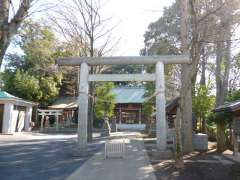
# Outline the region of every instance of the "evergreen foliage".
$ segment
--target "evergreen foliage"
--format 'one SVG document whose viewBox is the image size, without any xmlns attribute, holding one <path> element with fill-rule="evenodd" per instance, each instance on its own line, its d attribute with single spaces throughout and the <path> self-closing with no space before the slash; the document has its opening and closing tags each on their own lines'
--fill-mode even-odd
<svg viewBox="0 0 240 180">
<path fill-rule="evenodd" d="M 97 97 L 95 105 L 95 109 L 96 117 L 101 119 L 105 117 L 112 117 L 114 113 L 115 101 L 115 94 L 114 94 L 110 91 L 114 88 L 114 84 L 112 83 L 104 83 L 99 85 L 96 89 L 96 95 Z"/>
<path fill-rule="evenodd" d="M 5 84 L 4 89 L 8 92 L 16 96 L 29 100 L 39 102 L 41 106 L 45 107 L 54 100 L 59 93 L 61 83 L 62 75 L 55 67 L 55 60 L 57 52 L 57 47 L 56 49 L 58 43 L 51 28 L 47 26 L 34 22 L 28 21 L 22 27 L 20 35 L 16 39 L 16 43 L 23 51 L 23 55 L 19 54 L 7 54 L 7 63 L 5 71 L 2 76 Z"/>
</svg>

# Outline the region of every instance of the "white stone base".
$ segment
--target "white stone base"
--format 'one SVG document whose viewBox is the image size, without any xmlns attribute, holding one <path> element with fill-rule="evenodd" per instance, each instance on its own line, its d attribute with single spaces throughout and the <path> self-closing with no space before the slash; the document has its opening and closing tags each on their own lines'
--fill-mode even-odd
<svg viewBox="0 0 240 180">
<path fill-rule="evenodd" d="M 117 130 L 123 130 L 138 131 L 144 131 L 146 126 L 145 124 L 117 124 Z"/>
</svg>

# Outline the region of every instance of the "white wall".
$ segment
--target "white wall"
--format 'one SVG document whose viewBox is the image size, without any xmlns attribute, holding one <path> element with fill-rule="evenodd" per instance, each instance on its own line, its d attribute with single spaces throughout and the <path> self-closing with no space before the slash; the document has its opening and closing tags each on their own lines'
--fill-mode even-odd
<svg viewBox="0 0 240 180">
<path fill-rule="evenodd" d="M 18 111 L 18 120 L 17 131 L 20 132 L 23 130 L 24 130 L 24 126 L 26 118 L 26 111 Z"/>
<path fill-rule="evenodd" d="M 5 103 L 7 104 L 4 104 L 4 108 L 3 123 L 2 132 L 5 133 L 12 133 L 12 127 L 11 129 L 12 123 L 12 118 L 13 104 L 9 103 Z"/>
<path fill-rule="evenodd" d="M 11 126 L 10 127 L 11 133 L 14 133 L 16 129 L 16 126 L 18 115 L 19 112 L 16 110 L 12 110 L 12 112 L 11 119 L 12 117 L 11 122 Z"/>
<path fill-rule="evenodd" d="M 14 110 L 14 104 L 10 103 L 5 103 L 4 106 L 3 122 L 2 133 L 6 133 L 10 134 L 14 133 L 16 129 L 16 125 L 19 112 L 18 110 Z M 30 125 L 32 113 L 32 107 L 27 107 L 26 110 L 25 119 L 24 117 L 24 122 L 19 122 L 19 123 L 18 127 L 19 131 L 25 130 L 26 131 L 30 131 Z"/>
<path fill-rule="evenodd" d="M 31 129 L 30 128 L 30 124 L 32 116 L 32 107 L 27 107 L 26 110 L 25 120 L 24 127 L 25 132 L 26 131 L 30 131 Z"/>
<path fill-rule="evenodd" d="M 126 130 L 137 131 L 141 131 L 145 130 L 146 125 L 144 124 L 117 124 L 117 129 L 120 130 Z"/>
</svg>

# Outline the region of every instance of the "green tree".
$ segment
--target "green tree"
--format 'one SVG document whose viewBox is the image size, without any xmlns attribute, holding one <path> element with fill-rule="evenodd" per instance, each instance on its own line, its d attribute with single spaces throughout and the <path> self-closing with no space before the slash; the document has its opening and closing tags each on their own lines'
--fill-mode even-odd
<svg viewBox="0 0 240 180">
<path fill-rule="evenodd" d="M 5 81 L 5 89 L 14 94 L 16 94 L 20 97 L 23 97 L 29 100 L 35 101 L 39 101 L 42 97 L 43 95 L 41 91 L 40 92 L 39 80 L 27 72 L 25 72 L 17 69 L 16 74 L 9 74 L 7 73 L 3 74 L 3 77 Z"/>
<path fill-rule="evenodd" d="M 57 53 L 57 46 L 58 42 L 54 35 L 52 29 L 48 26 L 37 23 L 37 22 L 28 21 L 26 22 L 25 22 L 20 33 L 19 38 L 20 36 L 19 41 L 16 42 L 19 46 L 24 52 L 24 56 L 26 65 L 25 70 L 29 70 L 28 71 L 32 70 L 32 73 L 36 73 L 37 76 L 40 73 L 47 73 L 49 69 L 49 67 L 52 67 L 55 63 L 55 57 L 56 59 L 55 53 Z M 50 73 L 52 72 L 51 70 Z"/>
<path fill-rule="evenodd" d="M 105 83 L 103 84 L 99 84 L 101 85 L 96 88 L 96 95 L 97 97 L 95 105 L 95 113 L 97 118 L 112 117 L 114 113 L 115 101 L 115 94 L 114 94 L 110 91 L 114 88 L 114 84 L 112 83 Z"/>
<path fill-rule="evenodd" d="M 175 1 L 170 7 L 165 8 L 162 17 L 157 20 L 157 21 L 152 23 L 148 26 L 148 30 L 147 30 L 144 35 L 145 41 L 144 39 L 145 48 L 141 50 L 141 54 L 145 55 L 164 54 L 179 54 L 180 52 L 179 46 L 180 40 L 180 10 L 179 1 Z"/>
<path fill-rule="evenodd" d="M 171 55 L 180 53 L 179 45 L 180 41 L 180 18 L 179 3 L 178 1 L 174 3 L 169 7 L 165 8 L 162 16 L 158 20 L 154 22 L 149 24 L 148 29 L 144 35 L 144 41 L 145 47 L 140 51 L 141 55 L 145 56 L 150 55 Z M 177 82 L 178 77 L 173 76 L 178 71 L 178 67 L 173 65 L 165 65 L 166 91 L 167 100 L 173 99 L 172 94 L 176 94 L 176 88 L 173 82 Z M 148 116 L 154 112 L 155 106 L 155 97 L 152 98 L 145 102 L 143 111 L 147 118 Z M 146 98 L 152 96 L 155 92 L 155 83 L 151 82 L 148 82 L 145 84 L 146 88 L 146 95 L 145 93 Z M 148 73 L 155 73 L 155 66 L 147 66 L 145 68 Z M 148 117 L 147 122 L 147 127 L 149 127 L 150 120 Z"/>
<path fill-rule="evenodd" d="M 227 95 L 226 100 L 227 102 L 231 102 L 235 101 L 240 100 L 240 90 L 234 90 L 236 91 L 229 92 L 228 97 Z"/>
<path fill-rule="evenodd" d="M 206 115 L 214 108 L 215 104 L 215 97 L 210 95 L 209 92 L 209 86 L 207 86 L 199 85 L 199 86 L 195 88 L 196 94 L 193 98 L 193 112 L 194 112 L 199 123 L 199 131 L 203 133 L 206 133 L 207 131 L 207 124 L 205 120 L 206 119 Z"/>
<path fill-rule="evenodd" d="M 216 130 L 216 137 L 217 139 L 221 139 L 221 144 L 223 145 L 223 149 L 219 149 L 217 148 L 218 151 L 221 152 L 225 150 L 227 145 L 229 145 L 232 143 L 231 140 L 231 131 L 228 130 L 231 129 L 232 120 L 233 116 L 232 112 L 222 111 L 224 112 L 212 112 L 208 114 L 207 119 L 208 125 L 209 125 Z"/>
<path fill-rule="evenodd" d="M 4 89 L 10 93 L 17 96 L 30 100 L 39 102 L 41 106 L 45 107 L 51 102 L 55 99 L 59 92 L 60 87 L 61 83 L 62 75 L 55 67 L 55 61 L 57 50 L 57 45 L 58 43 L 55 37 L 51 28 L 47 26 L 36 23 L 31 21 L 27 21 L 23 26 L 21 30 L 20 36 L 16 38 L 16 44 L 22 49 L 24 53 L 23 55 L 17 54 L 8 54 L 7 56 L 8 60 L 7 61 L 8 63 L 3 74 L 3 78 L 5 85 Z"/>
</svg>

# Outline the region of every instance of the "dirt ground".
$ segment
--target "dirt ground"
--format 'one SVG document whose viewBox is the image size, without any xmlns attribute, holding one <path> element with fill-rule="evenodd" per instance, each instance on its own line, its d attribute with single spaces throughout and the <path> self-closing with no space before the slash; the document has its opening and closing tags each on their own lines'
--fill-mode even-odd
<svg viewBox="0 0 240 180">
<path fill-rule="evenodd" d="M 154 168 L 157 179 L 162 180 L 240 180 L 240 164 L 229 159 L 228 159 L 221 154 L 216 152 L 215 149 L 211 149 L 207 152 L 202 153 L 198 152 L 195 152 L 190 155 L 184 156 L 184 166 L 181 170 L 177 169 L 174 165 L 174 160 L 161 160 L 153 156 L 151 152 L 156 150 L 154 146 L 152 141 L 145 139 L 145 145 L 148 152 L 149 157 L 150 161 Z M 214 146 L 211 147 L 214 148 Z"/>
</svg>

